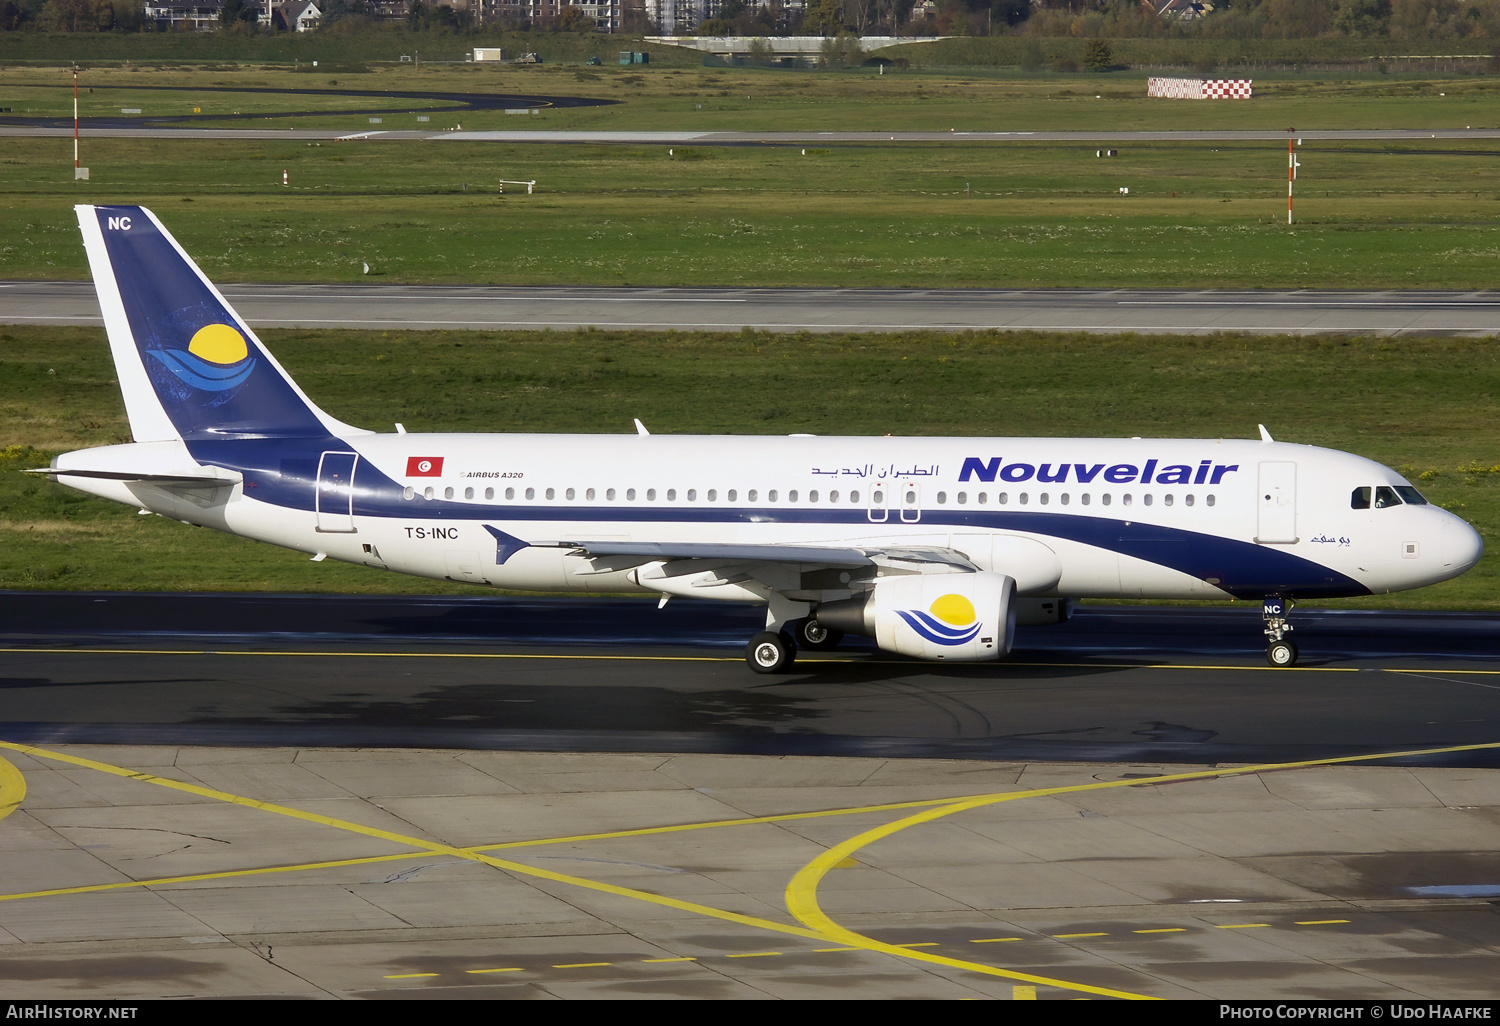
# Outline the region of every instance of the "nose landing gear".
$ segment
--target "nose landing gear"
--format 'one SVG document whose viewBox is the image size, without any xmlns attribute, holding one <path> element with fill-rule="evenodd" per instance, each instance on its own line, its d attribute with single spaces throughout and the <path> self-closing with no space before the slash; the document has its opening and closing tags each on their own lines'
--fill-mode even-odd
<svg viewBox="0 0 1500 1026">
<path fill-rule="evenodd" d="M 1293 629 L 1289 621 L 1290 614 L 1295 605 L 1294 599 L 1273 596 L 1265 599 L 1263 605 L 1264 634 L 1267 638 L 1266 659 L 1271 666 L 1281 668 L 1294 666 L 1298 658 L 1298 647 L 1288 636 Z"/>
</svg>

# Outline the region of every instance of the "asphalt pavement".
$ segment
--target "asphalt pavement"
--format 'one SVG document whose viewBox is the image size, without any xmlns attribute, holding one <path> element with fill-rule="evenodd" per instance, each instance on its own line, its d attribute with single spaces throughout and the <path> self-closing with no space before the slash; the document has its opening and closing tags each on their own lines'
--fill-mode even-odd
<svg viewBox="0 0 1500 1026">
<path fill-rule="evenodd" d="M 1500 291 L 1433 292 L 1068 289 L 1011 290 L 578 287 L 220 284 L 224 295 L 254 327 L 491 330 L 596 327 L 606 329 L 737 331 L 745 327 L 769 331 L 1024 330 L 1201 334 L 1225 331 L 1292 334 L 1341 333 L 1487 336 L 1500 333 Z M 0 324 L 102 324 L 90 281 L 0 281 Z"/>
</svg>

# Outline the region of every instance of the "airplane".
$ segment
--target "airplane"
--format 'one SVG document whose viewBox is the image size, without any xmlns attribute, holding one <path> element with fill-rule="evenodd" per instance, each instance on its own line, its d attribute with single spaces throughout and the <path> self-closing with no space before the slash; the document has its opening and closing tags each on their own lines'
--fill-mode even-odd
<svg viewBox="0 0 1500 1026">
<path fill-rule="evenodd" d="M 662 436 L 646 432 L 612 435 L 455 434 L 377 433 L 343 423 L 313 404 L 151 211 L 139 206 L 76 206 L 134 442 L 67 452 L 37 471 L 74 488 L 157 514 L 331 559 L 420 576 L 509 589 L 683 596 L 766 605 L 765 629 L 746 644 L 746 663 L 757 673 L 788 673 L 799 651 L 832 648 L 847 634 L 868 636 L 883 651 L 947 663 L 996 660 L 1011 652 L 1017 624 L 1061 623 L 1077 598 L 1261 600 L 1268 663 L 1283 668 L 1298 662 L 1289 615 L 1296 600 L 1397 592 L 1454 578 L 1476 564 L 1484 548 L 1477 532 L 1385 466 L 1346 452 L 1275 441 L 1262 425 L 1259 439 Z"/>
</svg>

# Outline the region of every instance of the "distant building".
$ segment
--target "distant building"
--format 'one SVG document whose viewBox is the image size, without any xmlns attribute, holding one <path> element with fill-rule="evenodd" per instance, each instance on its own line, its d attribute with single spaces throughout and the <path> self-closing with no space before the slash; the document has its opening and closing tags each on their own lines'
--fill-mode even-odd
<svg viewBox="0 0 1500 1026">
<path fill-rule="evenodd" d="M 645 0 L 647 18 L 656 25 L 662 35 L 691 35 L 702 22 L 721 16 L 724 5 L 723 0 Z M 778 28 L 783 28 L 806 11 L 806 0 L 750 0 L 745 5 L 747 9 L 765 8 L 770 11 Z"/>
<path fill-rule="evenodd" d="M 304 32 L 313 30 L 320 24 L 322 13 L 314 0 L 291 0 L 276 7 L 271 23 L 277 28 L 290 31 Z"/>
<path fill-rule="evenodd" d="M 144 7 L 144 14 L 147 20 L 154 22 L 158 30 L 213 31 L 219 27 L 223 0 L 147 0 Z"/>
<path fill-rule="evenodd" d="M 1184 22 L 1192 21 L 1214 11 L 1214 4 L 1205 0 L 1141 0 L 1141 8 L 1165 20 Z"/>
<path fill-rule="evenodd" d="M 618 31 L 621 21 L 621 0 L 574 0 L 570 3 L 565 0 L 448 0 L 456 10 L 467 10 L 477 25 L 502 21 L 514 23 L 522 21 L 543 22 L 560 17 L 566 7 L 575 7 L 592 20 L 596 31 L 610 33 Z"/>
</svg>

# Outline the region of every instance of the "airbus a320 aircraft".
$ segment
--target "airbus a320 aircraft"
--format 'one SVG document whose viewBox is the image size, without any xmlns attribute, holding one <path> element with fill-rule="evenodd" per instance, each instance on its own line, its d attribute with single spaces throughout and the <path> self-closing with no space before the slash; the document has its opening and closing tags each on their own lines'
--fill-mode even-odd
<svg viewBox="0 0 1500 1026">
<path fill-rule="evenodd" d="M 651 436 L 638 424 L 635 435 L 378 434 L 341 423 L 312 403 L 150 211 L 136 206 L 78 206 L 77 212 L 135 442 L 66 453 L 44 471 L 66 485 L 155 513 L 329 558 L 438 579 L 527 590 L 653 593 L 766 604 L 766 628 L 747 645 L 747 662 L 758 673 L 786 672 L 800 649 L 830 648 L 846 633 L 871 636 L 882 650 L 933 660 L 992 661 L 1009 653 L 1016 624 L 1060 621 L 1076 597 L 1264 600 L 1268 661 L 1288 667 L 1298 659 L 1287 616 L 1295 599 L 1393 592 L 1451 579 L 1478 561 L 1483 543 L 1469 524 L 1428 502 L 1400 475 L 1365 458 L 1320 448 L 1261 440 Z"/>
</svg>

